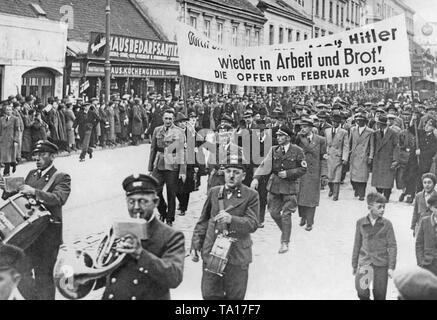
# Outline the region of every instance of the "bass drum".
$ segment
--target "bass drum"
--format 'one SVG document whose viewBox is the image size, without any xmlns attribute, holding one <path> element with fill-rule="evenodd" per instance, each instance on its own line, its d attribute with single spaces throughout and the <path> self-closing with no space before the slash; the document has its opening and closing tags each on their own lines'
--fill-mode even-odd
<svg viewBox="0 0 437 320">
<path fill-rule="evenodd" d="M 27 249 L 41 234 L 47 227 L 50 222 L 51 214 L 47 211 L 45 207 L 37 203 L 35 199 L 31 198 L 29 199 L 20 194 L 9 198 L 6 202 L 0 209 L 0 241 L 4 243 L 14 245 L 23 249 Z"/>
</svg>

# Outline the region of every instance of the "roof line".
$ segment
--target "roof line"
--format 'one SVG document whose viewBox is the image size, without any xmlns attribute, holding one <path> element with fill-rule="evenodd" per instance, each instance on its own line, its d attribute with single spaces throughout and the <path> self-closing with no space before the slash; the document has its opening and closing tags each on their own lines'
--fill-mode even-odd
<svg viewBox="0 0 437 320">
<path fill-rule="evenodd" d="M 129 0 L 129 1 L 135 8 L 140 14 L 142 17 L 150 26 L 157 35 L 160 40 L 166 41 L 170 41 L 161 28 L 151 20 L 148 16 L 147 12 L 140 6 L 138 4 L 136 0 Z"/>
</svg>

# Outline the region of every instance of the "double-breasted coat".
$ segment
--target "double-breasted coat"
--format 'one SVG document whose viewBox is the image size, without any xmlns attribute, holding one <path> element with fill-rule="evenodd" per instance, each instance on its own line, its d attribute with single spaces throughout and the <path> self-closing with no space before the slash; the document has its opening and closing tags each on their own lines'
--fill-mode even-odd
<svg viewBox="0 0 437 320">
<path fill-rule="evenodd" d="M 356 182 L 363 183 L 367 183 L 369 178 L 370 168 L 368 161 L 369 159 L 373 159 L 374 155 L 374 147 L 373 130 L 366 126 L 360 135 L 359 131 L 358 126 L 351 127 L 349 138 L 350 152 L 350 173 L 351 181 Z"/>
<path fill-rule="evenodd" d="M 138 260 L 128 255 L 122 265 L 107 278 L 106 289 L 103 295 L 103 300 L 170 300 L 170 289 L 177 288 L 182 281 L 185 256 L 185 242 L 183 233 L 172 228 L 164 224 L 155 216 L 147 225 L 147 232 L 148 236 L 146 240 L 142 240 L 141 243 L 143 249 Z"/>
<path fill-rule="evenodd" d="M 298 146 L 302 148 L 305 156 L 307 167 L 306 173 L 301 177 L 298 198 L 298 205 L 308 207 L 318 207 L 320 200 L 321 177 L 327 175 L 327 166 L 326 157 L 327 147 L 325 138 L 318 135 L 313 134 L 311 142 L 306 138 L 308 137 L 298 136 Z"/>
<path fill-rule="evenodd" d="M 334 129 L 336 134 L 333 134 L 333 129 L 326 129 L 325 133 L 327 148 L 327 168 L 328 172 L 327 175 L 330 183 L 341 183 L 342 167 L 343 161 L 348 161 L 349 155 L 349 136 L 347 130 L 340 128 Z"/>
<path fill-rule="evenodd" d="M 0 119 L 0 163 L 10 163 L 16 161 L 16 151 L 19 141 L 19 126 L 20 126 L 18 118 L 14 116 L 10 116 L 8 120 L 6 116 L 5 116 Z"/>
<path fill-rule="evenodd" d="M 391 168 L 393 163 L 395 162 L 399 163 L 399 152 L 398 135 L 392 129 L 388 128 L 382 139 L 379 129 L 372 134 L 375 141 L 375 150 L 372 171 L 372 186 L 378 188 L 387 189 L 391 189 L 393 188 L 396 169 Z"/>
</svg>

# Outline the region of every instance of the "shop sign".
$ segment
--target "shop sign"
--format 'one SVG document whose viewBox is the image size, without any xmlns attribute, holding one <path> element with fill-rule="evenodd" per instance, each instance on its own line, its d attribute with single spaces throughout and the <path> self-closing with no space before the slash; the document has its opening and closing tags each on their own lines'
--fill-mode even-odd
<svg viewBox="0 0 437 320">
<path fill-rule="evenodd" d="M 178 62 L 178 47 L 176 43 L 170 42 L 150 40 L 116 35 L 111 35 L 110 46 L 110 58 L 112 59 L 132 61 L 157 61 Z M 89 58 L 105 58 L 106 54 L 106 38 L 104 33 L 91 32 L 88 53 Z"/>
<path fill-rule="evenodd" d="M 178 77 L 178 71 L 176 70 L 157 68 L 150 68 L 141 66 L 119 65 L 111 65 L 111 77 L 122 77 L 143 78 L 147 77 L 156 78 L 169 78 Z M 104 76 L 104 66 L 97 64 L 89 64 L 87 68 L 87 76 Z"/>
</svg>

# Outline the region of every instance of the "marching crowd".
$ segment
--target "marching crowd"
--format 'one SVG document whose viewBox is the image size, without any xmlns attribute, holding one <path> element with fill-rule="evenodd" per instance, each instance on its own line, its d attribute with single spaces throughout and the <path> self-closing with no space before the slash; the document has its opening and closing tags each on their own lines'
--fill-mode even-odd
<svg viewBox="0 0 437 320">
<path fill-rule="evenodd" d="M 53 186 L 51 191 L 39 192 L 39 172 L 53 169 L 53 155 L 59 150 L 81 149 L 80 161 L 84 161 L 87 153 L 92 158 L 93 146 L 110 146 L 128 142 L 135 145 L 146 139 L 151 143 L 148 170 L 150 174 L 128 177 L 124 183 L 130 217 L 144 218 L 157 231 L 150 247 L 135 238 L 122 240 L 124 247 L 116 249 L 131 256 L 131 261 L 108 276 L 104 299 L 170 298 L 167 291 L 181 283 L 184 254 L 183 236 L 172 229 L 176 211 L 183 216 L 188 211 L 190 194 L 198 190 L 202 176 L 207 176 L 208 197 L 194 229 L 190 252 L 193 261 L 203 260 L 202 295 L 205 299 L 244 299 L 252 255 L 250 234 L 263 227 L 267 209 L 281 232 L 279 255 L 288 252 L 291 238 L 291 215 L 298 211 L 301 226 L 308 232 L 314 228 L 316 209 L 319 205 L 321 189 L 329 188 L 329 196 L 334 202 L 340 199 L 341 187 L 348 172 L 356 200 L 367 201 L 369 215 L 357 221 L 352 258 L 352 267 L 359 299 L 370 299 L 370 293 L 366 278 L 372 275 L 373 298 L 385 299 L 388 279 L 396 267 L 397 246 L 392 224 L 382 216 L 394 187 L 402 191 L 399 201 L 414 202 L 411 228 L 416 238 L 417 265 L 429 271 L 419 270 L 396 277 L 395 282 L 404 299 L 425 292 L 416 288 L 424 278 L 432 284 L 428 297 L 436 298 L 437 248 L 435 237 L 437 218 L 437 194 L 435 190 L 437 165 L 437 116 L 435 99 L 420 101 L 395 90 L 368 89 L 357 91 L 342 91 L 328 89 L 310 92 L 296 90 L 282 93 L 216 94 L 204 96 L 190 93 L 185 99 L 153 94 L 144 99 L 128 96 L 112 96 L 107 107 L 94 97 L 89 102 L 69 97 L 63 100 L 49 99 L 47 106 L 36 103 L 34 97 L 11 97 L 3 103 L 0 125 L 0 161 L 4 167 L 4 177 L 22 158 L 30 158 L 36 149 L 38 170 L 31 171 L 21 192 L 28 195 L 43 195 L 60 209 L 68 197 L 70 180 L 68 175 Z M 150 281 L 150 290 L 137 289 L 138 279 L 133 279 L 133 285 L 119 286 L 137 275 L 138 266 L 144 281 Z M 51 277 L 41 281 L 40 288 L 49 299 L 55 297 Z M 47 270 L 53 271 L 54 260 L 42 262 Z M 12 249 L 6 249 L 17 259 L 21 255 Z M 65 194 L 62 202 L 51 193 Z M 11 264 L 12 258 L 5 262 L 0 259 L 0 272 L 3 264 Z M 159 213 L 158 219 L 152 218 L 155 207 Z M 63 183 L 69 187 L 57 189 Z M 166 200 L 162 193 L 166 186 Z M 368 182 L 376 192 L 371 192 Z"/>
</svg>

